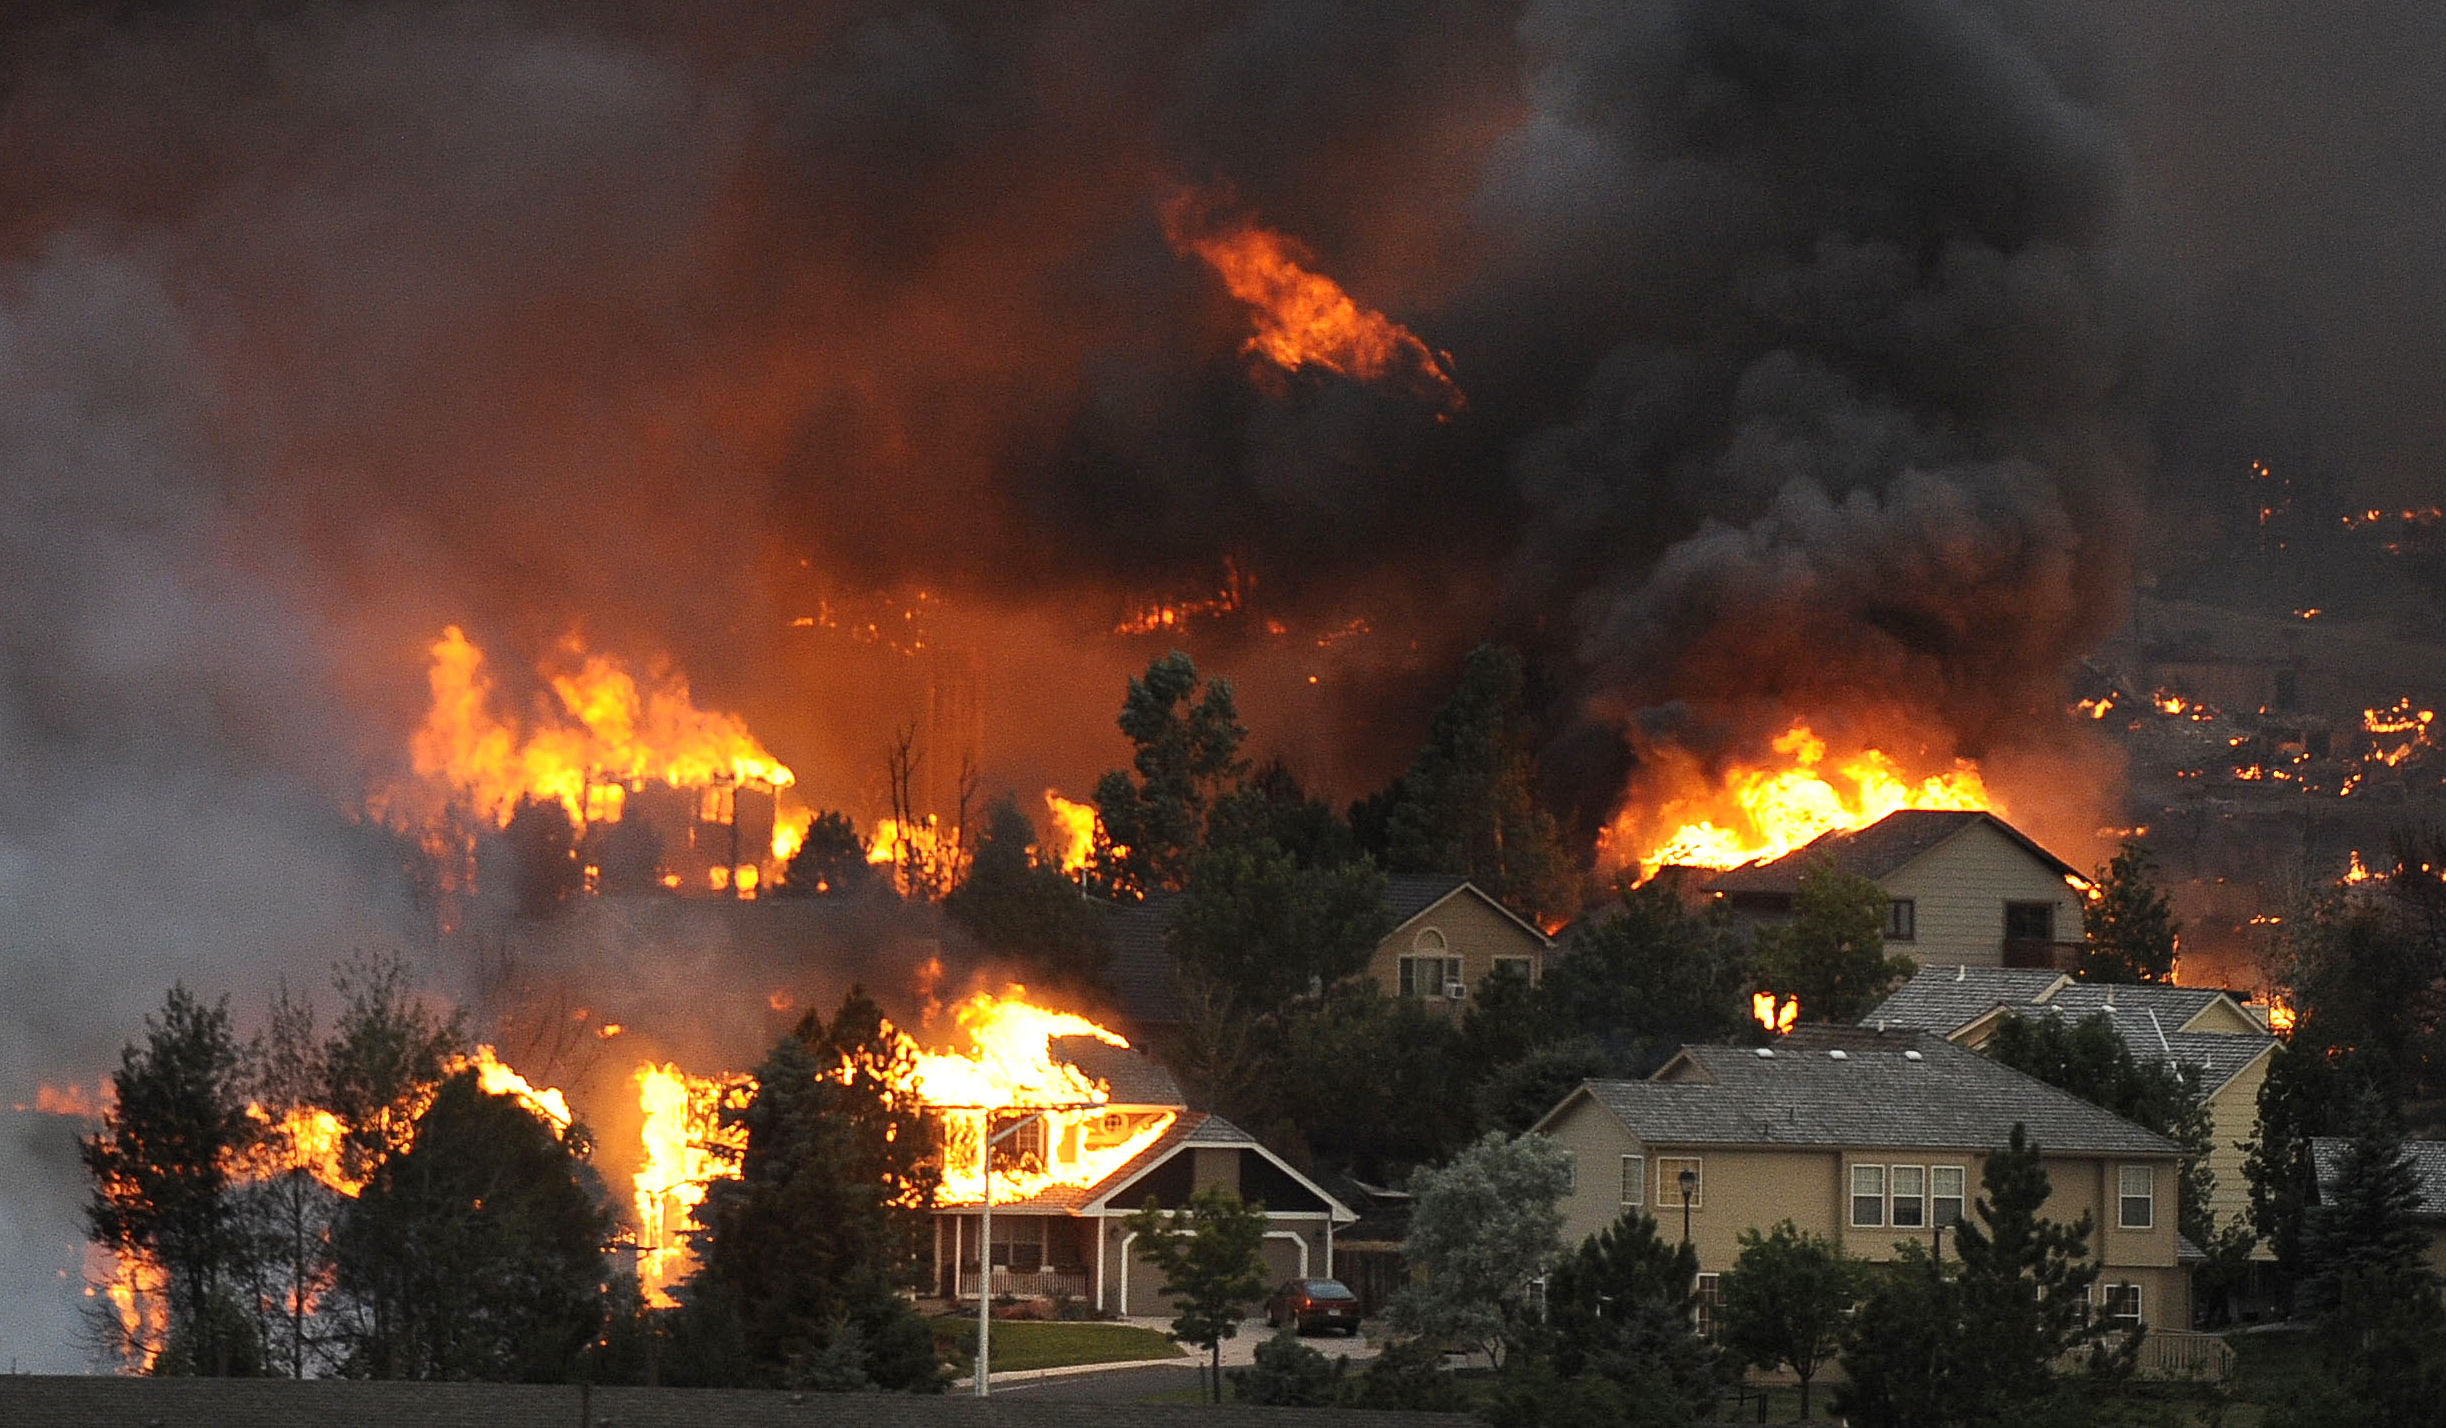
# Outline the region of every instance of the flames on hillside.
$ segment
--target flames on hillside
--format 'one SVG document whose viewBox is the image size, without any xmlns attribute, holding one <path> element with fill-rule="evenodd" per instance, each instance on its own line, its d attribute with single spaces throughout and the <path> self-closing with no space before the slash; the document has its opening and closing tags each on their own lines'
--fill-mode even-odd
<svg viewBox="0 0 2446 1428">
<path fill-rule="evenodd" d="M 1031 1004 L 1017 986 L 1000 996 L 980 992 L 955 1007 L 952 1045 L 927 1049 L 905 1031 L 889 1028 L 901 1047 L 902 1088 L 936 1111 L 941 1179 L 937 1205 L 981 1204 L 986 1190 L 985 1135 L 1007 1128 L 1016 1113 L 1039 1112 L 1042 1118 L 994 1149 L 992 1177 L 996 1203 L 1022 1201 L 1058 1188 L 1087 1187 L 1116 1171 L 1160 1138 L 1177 1118 L 1171 1109 L 1114 1105 L 1110 1085 L 1053 1054 L 1054 1038 L 1082 1037 L 1125 1050 L 1128 1040 L 1085 1017 Z M 745 1132 L 723 1114 L 743 1106 L 756 1088 L 752 1077 L 737 1073 L 691 1074 L 673 1063 L 647 1063 L 632 1077 L 643 1113 L 641 1166 L 633 1180 L 641 1286 L 655 1305 L 671 1304 L 670 1287 L 691 1264 L 685 1236 L 713 1181 L 738 1175 Z"/>
</svg>

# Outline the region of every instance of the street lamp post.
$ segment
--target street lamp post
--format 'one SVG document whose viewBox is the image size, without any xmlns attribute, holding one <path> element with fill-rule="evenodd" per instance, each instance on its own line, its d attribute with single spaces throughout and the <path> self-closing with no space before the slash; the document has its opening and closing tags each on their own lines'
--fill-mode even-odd
<svg viewBox="0 0 2446 1428">
<path fill-rule="evenodd" d="M 1688 1246 L 1691 1240 L 1691 1213 L 1698 1179 L 1696 1171 L 1686 1165 L 1678 1174 L 1677 1181 L 1682 1201 L 1683 1215 L 1683 1245 Z"/>
<path fill-rule="evenodd" d="M 994 1146 L 1041 1119 L 1046 1112 L 1038 1110 L 996 1133 L 991 1128 L 992 1109 L 981 1109 L 981 1145 L 982 1203 L 979 1240 L 978 1321 L 977 1348 L 974 1376 L 974 1395 L 981 1398 L 989 1396 L 990 1349 L 992 1188 L 991 1183 L 991 1155 Z"/>
</svg>

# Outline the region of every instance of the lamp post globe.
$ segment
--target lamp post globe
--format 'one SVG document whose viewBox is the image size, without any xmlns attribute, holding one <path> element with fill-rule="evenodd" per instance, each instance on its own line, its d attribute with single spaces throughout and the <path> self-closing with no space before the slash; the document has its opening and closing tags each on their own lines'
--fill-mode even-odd
<svg viewBox="0 0 2446 1428">
<path fill-rule="evenodd" d="M 1683 1209 L 1683 1243 L 1688 1246 L 1691 1236 L 1691 1214 L 1698 1178 L 1694 1168 L 1686 1166 L 1680 1170 L 1677 1178 Z"/>
</svg>

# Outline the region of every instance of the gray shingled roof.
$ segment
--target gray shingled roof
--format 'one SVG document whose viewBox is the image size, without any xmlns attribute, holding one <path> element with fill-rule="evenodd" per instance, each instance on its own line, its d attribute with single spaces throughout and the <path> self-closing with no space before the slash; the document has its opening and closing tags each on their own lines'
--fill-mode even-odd
<svg viewBox="0 0 2446 1428">
<path fill-rule="evenodd" d="M 2050 969 L 1938 966 L 1924 966 L 1861 1021 L 1864 1026 L 1881 1024 L 1949 1035 L 2001 1004 L 2020 1007 L 2037 1005 L 2037 999 L 2064 978 L 2064 974 Z"/>
<path fill-rule="evenodd" d="M 2423 1201 L 2415 1213 L 2424 1218 L 2446 1219 L 2446 1141 L 2403 1141 L 2403 1149 L 2412 1161 L 2421 1183 Z M 2313 1138 L 2312 1149 L 2321 1198 L 2331 1191 L 2340 1173 L 2342 1159 L 2350 1144 L 2349 1139 L 2338 1137 Z"/>
<path fill-rule="evenodd" d="M 1984 967 L 1925 966 L 1861 1021 L 1864 1026 L 1910 1027 L 1948 1036 L 2001 1005 L 2021 1015 L 2059 1015 L 2078 1021 L 2100 1013 L 2110 1014 L 2119 1035 L 2136 1058 L 2159 1061 L 2170 1050 L 2179 1062 L 2201 1068 L 2207 1088 L 2220 1087 L 2274 1045 L 2272 1034 L 2184 1032 L 2177 1030 L 2225 993 L 2215 988 L 2157 984 L 2107 984 L 2075 982 L 2052 970 Z"/>
<path fill-rule="evenodd" d="M 1391 875 L 1386 878 L 1386 903 L 1393 916 L 1395 926 L 1405 923 L 1466 884 L 1467 878 L 1447 875 Z"/>
<path fill-rule="evenodd" d="M 2179 1150 L 2168 1140 L 2084 1101 L 1925 1032 L 1844 1027 L 1803 1027 L 1766 1048 L 1693 1045 L 1648 1081 L 1591 1081 L 1585 1088 L 1645 1140 L 1665 1144 L 1762 1144 L 1917 1147 L 1980 1152 L 2005 1144 L 2015 1123 L 2025 1124 L 2030 1138 L 2051 1151 L 2173 1155 Z"/>
<path fill-rule="evenodd" d="M 1709 879 L 1702 887 L 1716 893 L 1795 894 L 1803 875 L 1820 860 L 1830 860 L 1840 872 L 1879 880 L 1974 824 L 1988 822 L 2058 874 L 2075 874 L 2079 871 L 2004 821 L 1982 811 L 1902 810 L 1859 830 L 1828 832 L 1802 848 L 1777 859 L 1744 865 Z"/>
<path fill-rule="evenodd" d="M 1081 1035 L 1051 1037 L 1047 1046 L 1053 1059 L 1070 1064 L 1106 1086 L 1112 1104 L 1120 1106 L 1185 1106 L 1186 1098 L 1172 1074 L 1150 1055 L 1134 1048 L 1115 1047 L 1095 1037 Z"/>
<path fill-rule="evenodd" d="M 322 1380 L 0 1376 L 0 1423 L 139 1428 L 163 1424 L 212 1424 L 219 1428 L 493 1428 L 505 1423 L 552 1424 L 577 1423 L 582 1397 L 575 1386 Z M 1064 1428 L 1473 1428 L 1479 1420 L 1461 1415 L 1385 1411 L 1039 1400 L 1022 1397 L 935 1396 L 596 1387 L 588 1406 L 599 1421 L 627 1428 Z"/>
<path fill-rule="evenodd" d="M 1168 928 L 1181 898 L 1175 893 L 1159 891 L 1138 902 L 1096 901 L 1095 905 L 1103 916 L 1104 935 L 1109 952 L 1108 975 L 1120 1010 L 1131 1023 L 1141 1026 L 1178 1024 L 1184 1015 L 1177 987 L 1177 964 L 1166 942 Z"/>
</svg>

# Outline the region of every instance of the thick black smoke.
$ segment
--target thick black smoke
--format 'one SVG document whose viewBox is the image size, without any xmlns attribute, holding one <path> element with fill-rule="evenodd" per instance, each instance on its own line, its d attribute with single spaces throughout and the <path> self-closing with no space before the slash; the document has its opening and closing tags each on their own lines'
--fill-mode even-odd
<svg viewBox="0 0 2446 1428">
<path fill-rule="evenodd" d="M 1739 754 L 1793 717 L 1997 761 L 2047 741 L 2062 666 L 2113 623 L 2135 550 L 2165 558 L 2138 518 L 2149 461 L 2206 506 L 2263 434 L 2407 500 L 2435 441 L 2436 305 L 2436 15 L 2398 0 L 2329 6 L 2313 29 L 2268 8 L 1935 0 L 820 4 L 260 3 L 16 7 L 6 20 L 0 134 L 0 1102 L 98 1074 L 171 978 L 249 998 L 353 950 L 420 944 L 381 849 L 347 822 L 421 711 L 423 646 L 459 622 L 514 672 L 575 628 L 601 648 L 671 657 L 708 703 L 742 710 L 827 802 L 848 802 L 895 712 L 846 672 L 851 643 L 790 645 L 792 622 L 934 602 L 985 667 L 994 780 L 1079 786 L 1117 758 L 1108 719 L 1119 674 L 1150 652 L 1109 632 L 1139 602 L 1211 590 L 1226 558 L 1257 582 L 1247 610 L 1186 636 L 1333 792 L 1354 794 L 1404 761 L 1455 653 L 1491 635 L 1529 646 L 1553 704 L 1555 793 L 1591 825 L 1663 747 Z M 1161 206 L 1192 185 L 1305 242 L 1322 269 L 1450 355 L 1469 407 L 1447 423 L 1407 394 L 1310 372 L 1251 380 L 1245 312 L 1162 236 Z M 33 1203 L 0 1157 L 0 1223 Z"/>
</svg>

